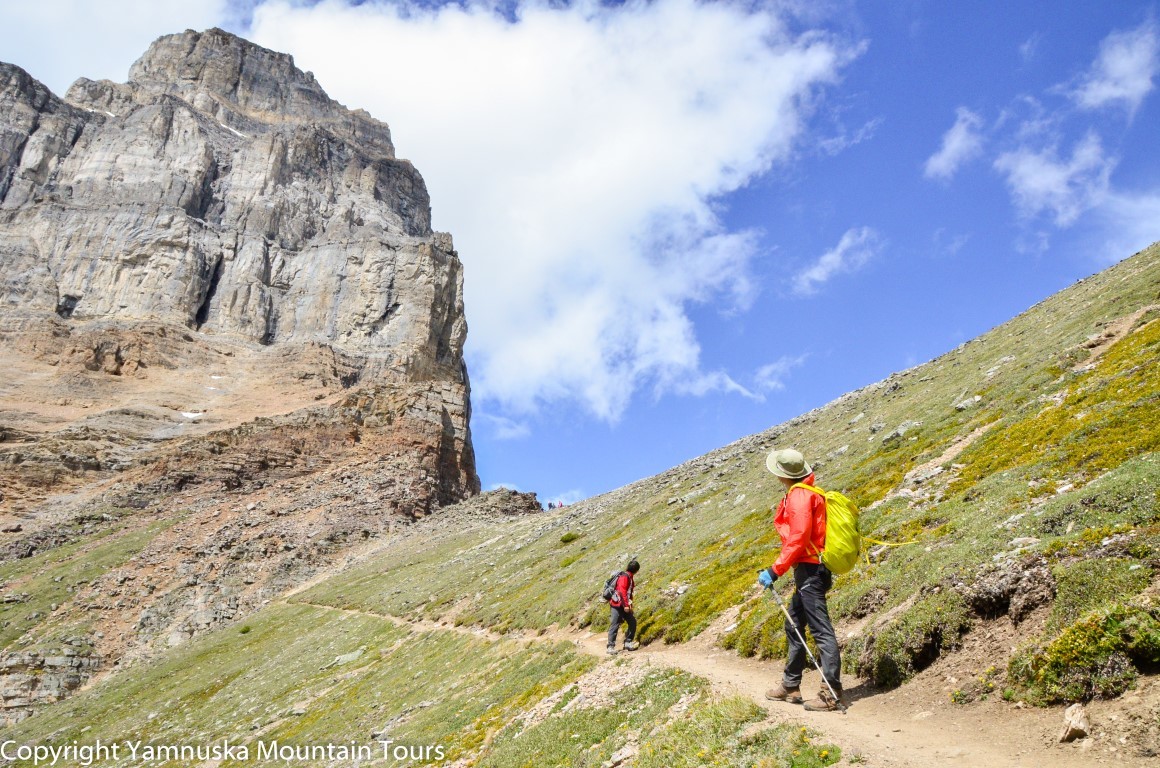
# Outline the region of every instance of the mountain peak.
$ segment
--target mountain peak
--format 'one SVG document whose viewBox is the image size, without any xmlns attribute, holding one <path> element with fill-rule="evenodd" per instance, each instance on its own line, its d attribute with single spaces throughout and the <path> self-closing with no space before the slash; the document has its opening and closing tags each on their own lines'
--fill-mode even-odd
<svg viewBox="0 0 1160 768">
<path fill-rule="evenodd" d="M 220 29 L 215 28 L 202 32 L 191 30 L 158 38 L 130 69 L 129 83 L 148 90 L 174 93 L 201 92 L 213 94 L 246 108 L 298 114 L 327 113 L 345 109 L 328 97 L 312 75 L 296 67 L 292 56 L 267 49 Z"/>
<path fill-rule="evenodd" d="M 430 399 L 415 408 L 414 434 L 431 432 L 437 499 L 416 509 L 459 499 L 478 488 L 468 436 L 468 383 L 461 356 L 466 335 L 461 265 L 448 234 L 432 232 L 427 187 L 412 163 L 396 158 L 387 125 L 333 100 L 291 58 L 218 29 L 171 34 L 156 40 L 132 68 L 127 83 L 79 79 L 62 101 L 17 67 L 0 67 L 0 293 L 0 334 L 12 328 L 25 341 L 4 340 L 13 349 L 47 339 L 70 338 L 69 347 L 93 349 L 75 364 L 57 359 L 56 370 L 75 368 L 141 384 L 131 397 L 137 406 L 154 393 L 187 435 L 210 423 L 196 399 L 224 389 L 207 383 L 189 391 L 190 403 L 167 395 L 219 356 L 249 360 L 241 376 L 252 393 L 273 386 L 267 376 L 301 358 L 305 381 L 319 383 L 298 404 L 338 397 L 333 386 L 400 389 L 420 381 Z M 218 405 L 220 428 L 260 414 Z M 97 377 L 109 408 L 130 389 Z M 128 352 L 140 340 L 151 352 Z M 276 397 L 268 410 L 283 411 Z"/>
<path fill-rule="evenodd" d="M 127 84 L 79 78 L 70 88 L 64 99 L 76 107 L 117 116 L 167 97 L 174 98 L 198 112 L 244 134 L 261 133 L 272 127 L 302 125 L 323 127 L 340 138 L 353 141 L 387 159 L 396 157 L 389 126 L 360 109 L 352 111 L 326 94 L 312 73 L 297 68 L 291 55 L 272 51 L 216 27 L 202 32 L 191 30 L 158 38 L 131 68 Z"/>
</svg>

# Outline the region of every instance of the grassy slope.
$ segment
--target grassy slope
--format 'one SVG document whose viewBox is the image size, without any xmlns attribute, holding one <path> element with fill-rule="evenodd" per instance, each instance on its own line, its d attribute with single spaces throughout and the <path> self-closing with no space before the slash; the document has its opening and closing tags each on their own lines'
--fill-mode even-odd
<svg viewBox="0 0 1160 768">
<path fill-rule="evenodd" d="M 639 746 L 643 765 L 757 765 L 761 758 L 785 757 L 801 767 L 828 765 L 841 754 L 832 748 L 809 743 L 797 729 L 778 726 L 742 739 L 741 730 L 765 715 L 748 699 L 711 699 L 705 682 L 675 671 L 657 670 L 616 693 L 612 706 L 575 710 L 534 723 L 521 723 L 518 717 L 555 694 L 557 712 L 572 699 L 576 680 L 597 666 L 597 660 L 577 653 L 570 644 L 491 640 L 448 631 L 418 632 L 380 618 L 312 606 L 274 604 L 237 626 L 208 635 L 67 700 L 8 730 L 4 737 L 20 744 L 80 744 L 141 742 L 157 745 L 248 745 L 251 762 L 226 760 L 223 765 L 254 764 L 259 741 L 284 745 L 370 745 L 377 765 L 399 764 L 381 757 L 380 738 L 410 747 L 439 746 L 446 761 L 467 757 L 495 766 L 598 766 L 631 741 Z M 197 761 L 167 760 L 150 765 L 188 765 Z M 685 714 L 677 718 L 672 709 L 679 704 Z"/>
<path fill-rule="evenodd" d="M 371 733 L 394 721 L 391 734 L 414 743 L 438 743 L 497 765 L 599 764 L 633 732 L 641 736 L 641 764 L 699 738 L 712 745 L 704 763 L 751 764 L 760 750 L 797 749 L 800 765 L 821 759 L 787 732 L 738 737 L 754 713 L 742 702 L 707 698 L 701 682 L 679 675 L 641 683 L 612 713 L 571 713 L 527 728 L 501 728 L 534 702 L 562 693 L 593 664 L 566 647 L 407 632 L 387 621 L 334 608 L 413 618 L 441 618 L 503 630 L 573 623 L 597 628 L 606 619 L 595 595 L 607 573 L 633 555 L 640 556 L 639 603 L 645 640 L 685 641 L 735 605 L 742 610 L 726 642 L 745 654 L 778 653 L 781 628 L 768 603 L 753 600 L 753 573 L 777 554 L 768 511 L 780 491 L 763 466 L 771 447 L 794 444 L 815 460 L 823 486 L 843 489 L 865 506 L 864 528 L 886 538 L 918 543 L 878 553 L 875 563 L 838 579 L 831 606 L 839 618 L 901 607 L 870 648 L 848 648 L 847 659 L 887 684 L 902 679 L 923 662 L 915 650 L 949 645 L 975 618 L 951 584 L 969 583 L 1003 563 L 1038 557 L 1051 568 L 1059 589 L 1045 635 L 1014 658 L 1011 677 L 1029 697 L 1044 700 L 1113 693 L 1160 644 L 1153 612 L 1136 595 L 1155 581 L 1160 473 L 1157 457 L 1160 324 L 1146 321 L 1084 371 L 1085 342 L 1107 324 L 1160 300 L 1160 248 L 1154 248 L 1058 295 L 986 335 L 926 364 L 658 476 L 551 514 L 500 521 L 426 520 L 367 560 L 295 597 L 296 605 L 272 605 L 240 626 L 229 627 L 112 678 L 14 728 L 12 739 L 64 741 L 83 736 L 183 740 L 226 737 L 367 742 Z M 4 619 L 23 621 L 57 598 L 58 587 L 130 555 L 140 541 L 90 541 L 6 568 L 7 590 L 36 594 Z M 981 427 L 989 427 L 972 445 L 919 485 L 903 477 Z M 1061 668 L 1111 669 L 1108 680 L 1072 679 Z M 366 646 L 363 657 L 348 665 L 322 670 L 335 656 Z M 696 696 L 689 718 L 672 718 L 669 703 Z M 651 698 L 653 689 L 667 691 L 643 710 L 629 703 Z M 1024 551 L 1011 542 L 1022 536 L 1039 539 Z M 1091 558 L 1105 558 L 1109 568 L 1084 568 Z M 978 403 L 958 410 L 954 405 L 978 395 Z"/>
<path fill-rule="evenodd" d="M 147 545 L 152 538 L 178 521 L 170 520 L 148 524 L 140 528 L 120 526 L 106 529 L 85 539 L 26 558 L 0 564 L 0 581 L 6 594 L 28 596 L 27 600 L 0 605 L 0 648 L 7 650 L 34 651 L 50 656 L 59 651 L 65 639 L 86 638 L 89 628 L 88 621 L 74 614 L 62 619 L 54 615 L 54 607 L 68 603 L 92 581 L 124 563 Z M 76 650 L 85 650 L 87 645 L 73 645 Z"/>
<path fill-rule="evenodd" d="M 1154 248 L 1073 287 L 947 355 L 659 476 L 551 515 L 413 537 L 347 574 L 328 580 L 301 596 L 301 600 L 406 616 L 445 618 L 502 629 L 544 627 L 559 623 L 600 624 L 604 613 L 592 598 L 606 574 L 634 554 L 642 559 L 640 601 L 644 639 L 686 640 L 731 606 L 743 605 L 742 622 L 725 640 L 743 653 L 776 654 L 782 639 L 773 608 L 750 600 L 754 569 L 771 562 L 777 549 L 767 510 L 780 493 L 762 463 L 768 448 L 791 443 L 816 459 L 822 485 L 843 489 L 866 507 L 862 527 L 890 540 L 918 542 L 883 553 L 878 562 L 839 579 L 832 599 L 839 618 L 911 603 L 886 645 L 901 673 L 879 679 L 893 684 L 913 671 L 913 653 L 935 634 L 948 646 L 971 624 L 968 608 L 956 595 L 936 592 L 940 585 L 974 581 L 1002 553 L 1018 557 L 1013 540 L 1028 536 L 1041 540 L 1028 552 L 1048 557 L 1058 572 L 1119 526 L 1136 532 L 1135 549 L 1118 553 L 1149 574 L 1153 573 L 1159 481 L 1155 453 L 1160 441 L 1160 327 L 1155 310 L 1143 315 L 1128 334 L 1085 371 L 1086 343 L 1114 321 L 1160 301 L 1160 248 Z M 944 454 L 956 441 L 984 426 L 989 430 L 922 484 L 904 482 L 905 473 Z M 1121 590 L 1097 590 L 1107 604 L 1132 598 Z M 877 659 L 869 658 L 861 671 L 873 674 Z M 960 410 L 954 406 L 977 395 L 981 400 Z M 905 491 L 882 502 L 888 491 Z"/>
<path fill-rule="evenodd" d="M 392 719 L 408 715 L 389 735 L 418 743 L 444 743 L 453 751 L 478 738 L 488 719 L 511 714 L 536 695 L 540 685 L 549 690 L 578 676 L 590 663 L 562 644 L 525 647 L 513 642 L 496 644 L 448 633 L 418 634 L 378 619 L 311 607 L 275 605 L 250 618 L 247 622 L 170 652 L 160 661 L 116 677 L 89 693 L 68 700 L 11 730 L 16 740 L 52 733 L 55 741 L 66 743 L 84 733 L 85 741 L 137 739 L 159 743 L 206 743 L 213 738 L 245 743 L 260 730 L 262 738 L 293 743 L 304 735 L 323 736 L 332 741 L 366 743 Z M 337 657 L 361 651 L 361 655 L 347 663 L 329 666 Z M 460 665 L 465 656 L 476 660 L 469 670 Z"/>
</svg>

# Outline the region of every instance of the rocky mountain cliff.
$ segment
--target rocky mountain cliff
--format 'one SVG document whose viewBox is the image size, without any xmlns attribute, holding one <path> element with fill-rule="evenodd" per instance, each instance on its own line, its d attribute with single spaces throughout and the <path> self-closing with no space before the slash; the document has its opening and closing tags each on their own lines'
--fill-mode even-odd
<svg viewBox="0 0 1160 768">
<path fill-rule="evenodd" d="M 3 619 L 4 706 L 22 716 L 38 701 L 51 700 L 117 660 L 234 619 L 307 578 L 358 543 L 480 491 L 469 429 L 469 385 L 464 359 L 463 269 L 449 234 L 431 231 L 430 201 L 423 179 L 408 161 L 397 159 L 387 124 L 336 103 L 290 58 L 216 29 L 162 37 L 132 67 L 127 84 L 79 79 L 61 99 L 18 67 L 0 63 L 0 359 L 8 373 L 0 388 L 0 561 L 14 562 L 51 554 L 89 535 L 103 535 L 124 568 L 115 578 L 100 571 L 61 585 L 59 598 L 34 611 L 18 593 L 6 604 L 30 609 Z M 45 673 L 45 658 L 70 659 L 64 676 Z"/>
<path fill-rule="evenodd" d="M 74 320 L 153 320 L 267 344 L 317 341 L 366 357 L 376 367 L 413 377 L 433 375 L 440 366 L 456 368 L 466 330 L 460 304 L 460 271 L 448 236 L 430 231 L 430 202 L 422 179 L 409 162 L 396 159 L 388 126 L 332 102 L 310 76 L 294 68 L 292 60 L 216 30 L 161 38 L 131 70 L 129 84 L 78 80 L 62 102 L 17 68 L 3 69 L 5 119 L 3 169 L 0 181 L 3 271 L 0 294 L 8 320 L 51 313 Z"/>
</svg>

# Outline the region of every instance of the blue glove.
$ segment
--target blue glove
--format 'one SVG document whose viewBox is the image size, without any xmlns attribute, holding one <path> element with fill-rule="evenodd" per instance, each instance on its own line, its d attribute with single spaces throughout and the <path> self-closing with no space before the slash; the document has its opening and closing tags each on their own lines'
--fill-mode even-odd
<svg viewBox="0 0 1160 768">
<path fill-rule="evenodd" d="M 767 568 L 759 571 L 758 581 L 764 589 L 771 589 L 777 577 L 772 573 L 771 569 Z"/>
</svg>

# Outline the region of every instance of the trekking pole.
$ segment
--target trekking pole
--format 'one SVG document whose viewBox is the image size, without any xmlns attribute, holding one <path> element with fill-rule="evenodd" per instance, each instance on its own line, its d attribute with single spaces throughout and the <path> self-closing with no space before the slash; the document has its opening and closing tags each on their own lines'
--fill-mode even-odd
<svg viewBox="0 0 1160 768">
<path fill-rule="evenodd" d="M 824 683 L 836 702 L 839 709 L 844 715 L 847 711 L 846 707 L 825 675 L 818 661 L 810 649 L 796 623 L 790 614 L 787 607 L 775 588 L 771 587 L 767 589 L 772 594 L 798 639 L 804 647 L 808 657 L 821 676 Z"/>
</svg>

